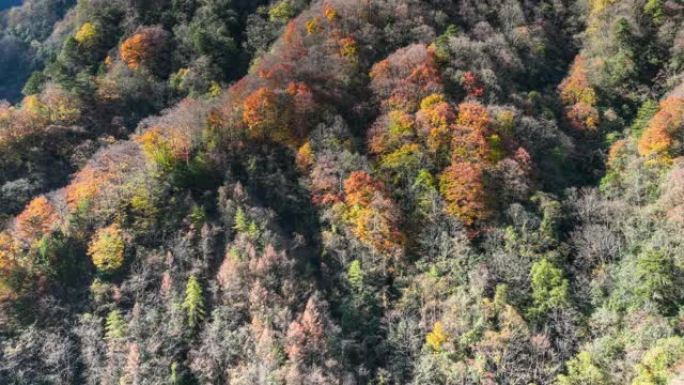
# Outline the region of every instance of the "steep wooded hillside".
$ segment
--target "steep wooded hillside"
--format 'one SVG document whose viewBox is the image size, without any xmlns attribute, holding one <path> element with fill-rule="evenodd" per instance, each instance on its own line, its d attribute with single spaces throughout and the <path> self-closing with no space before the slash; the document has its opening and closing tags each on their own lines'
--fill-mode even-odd
<svg viewBox="0 0 684 385">
<path fill-rule="evenodd" d="M 0 104 L 0 382 L 10 384 L 538 384 L 676 384 L 684 378 L 684 237 L 680 234 L 684 216 L 684 5 L 674 0 L 517 1 L 317 0 L 242 1 L 236 0 L 86 0 L 52 2 L 29 0 L 0 13 L 0 49 L 13 54 L 0 57 L 0 88 L 11 101 Z"/>
</svg>

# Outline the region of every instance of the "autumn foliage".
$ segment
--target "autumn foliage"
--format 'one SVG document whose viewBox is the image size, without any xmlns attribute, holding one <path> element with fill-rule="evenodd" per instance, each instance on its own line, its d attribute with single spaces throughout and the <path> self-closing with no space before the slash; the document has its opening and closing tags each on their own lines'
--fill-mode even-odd
<svg viewBox="0 0 684 385">
<path fill-rule="evenodd" d="M 258 137 L 262 137 L 270 130 L 275 129 L 275 125 L 279 114 L 278 113 L 277 96 L 273 90 L 267 87 L 261 87 L 246 97 L 243 103 L 243 119 L 249 130 L 251 136 Z"/>
<path fill-rule="evenodd" d="M 23 4 L 0 12 L 0 95 L 31 75 L 24 91 L 8 90 L 16 105 L 0 102 L 0 384 L 662 384 L 684 379 L 684 27 L 678 1 L 417 1 L 417 0 L 11 0 Z M 62 21 L 19 23 L 27 15 L 56 12 Z"/>
<path fill-rule="evenodd" d="M 95 25 L 90 22 L 85 22 L 79 29 L 74 36 L 74 39 L 81 45 L 86 48 L 92 48 L 96 44 L 98 35 L 98 31 Z"/>
<path fill-rule="evenodd" d="M 298 167 L 303 170 L 310 168 L 313 164 L 315 159 L 315 155 L 311 147 L 310 142 L 305 142 L 298 150 L 296 156 L 296 163 Z"/>
<path fill-rule="evenodd" d="M 452 158 L 456 161 L 467 161 L 475 163 L 482 162 L 491 162 L 493 151 L 492 141 L 497 138 L 491 131 L 490 127 L 492 120 L 486 108 L 479 103 L 471 102 L 463 102 L 458 107 L 458 117 L 456 123 L 456 129 L 452 141 Z"/>
<path fill-rule="evenodd" d="M 570 127 L 579 132 L 595 131 L 599 123 L 599 114 L 596 108 L 597 98 L 596 93 L 589 80 L 588 60 L 579 54 L 575 59 L 569 74 L 559 86 L 560 97 L 562 102 L 565 106 L 565 115 Z"/>
<path fill-rule="evenodd" d="M 458 106 L 458 112 L 457 124 L 470 130 L 485 133 L 491 121 L 491 119 L 485 107 L 479 103 L 469 102 L 464 102 Z"/>
<path fill-rule="evenodd" d="M 391 109 L 398 109 L 413 112 L 418 108 L 418 104 L 422 98 L 442 90 L 441 76 L 435 62 L 434 54 L 425 45 L 415 44 L 396 51 L 387 58 L 375 64 L 370 71 L 371 83 L 371 88 L 382 101 L 384 105 Z"/>
<path fill-rule="evenodd" d="M 116 271 L 123 265 L 124 259 L 124 244 L 123 233 L 120 227 L 116 223 L 109 226 L 98 230 L 91 241 L 88 248 L 88 253 L 91 257 L 93 263 L 98 270 L 102 272 L 109 273 Z"/>
<path fill-rule="evenodd" d="M 167 37 L 165 31 L 159 27 L 147 27 L 134 34 L 123 42 L 120 47 L 119 53 L 122 60 L 130 69 L 138 69 L 142 66 L 153 66 L 162 60 L 166 60 L 166 58 L 160 57 L 165 48 Z"/>
<path fill-rule="evenodd" d="M 289 326 L 287 332 L 287 342 L 286 351 L 289 357 L 295 362 L 310 361 L 316 358 L 313 355 L 324 350 L 326 331 L 326 321 L 321 313 L 318 302 L 313 296 L 308 300 L 304 311 L 298 319 L 292 322 Z"/>
<path fill-rule="evenodd" d="M 73 210 L 83 208 L 93 203 L 98 197 L 119 192 L 122 176 L 142 166 L 142 160 L 138 146 L 131 142 L 125 142 L 110 147 L 97 153 L 93 157 L 73 178 L 64 191 L 64 195 L 68 209 Z M 109 203 L 113 203 L 111 199 Z"/>
<path fill-rule="evenodd" d="M 336 158 L 325 156 L 316 158 L 310 173 L 312 192 L 312 203 L 319 205 L 329 205 L 341 202 L 344 198 L 344 193 L 343 188 L 345 176 L 339 166 Z"/>
<path fill-rule="evenodd" d="M 391 175 L 387 177 L 394 183 L 408 183 L 413 179 L 417 170 L 440 157 L 447 158 L 451 126 L 454 116 L 452 109 L 444 99 L 442 81 L 436 65 L 433 52 L 424 45 L 414 44 L 396 51 L 383 60 L 375 64 L 370 71 L 371 87 L 380 102 L 384 112 L 373 125 L 368 134 L 368 146 L 371 152 L 379 157 L 380 166 Z"/>
<path fill-rule="evenodd" d="M 379 119 L 370 130 L 369 135 L 369 148 L 373 153 L 380 154 L 388 152 L 413 139 L 415 134 L 415 125 L 413 115 L 400 110 L 393 110 Z"/>
<path fill-rule="evenodd" d="M 436 174 L 441 175 L 440 191 L 447 202 L 447 213 L 461 219 L 468 227 L 489 216 L 488 200 L 484 180 L 495 164 L 506 156 L 506 144 L 513 149 L 512 143 L 505 144 L 503 138 L 494 129 L 497 125 L 485 106 L 473 100 L 464 101 L 455 108 L 447 101 L 439 74 L 435 72 L 433 53 L 425 46 L 413 45 L 396 51 L 384 60 L 374 65 L 370 72 L 371 86 L 386 112 L 377 119 L 369 132 L 368 145 L 370 152 L 378 156 L 381 169 L 389 172 L 388 179 L 394 182 L 411 180 L 421 168 L 433 169 Z M 485 90 L 473 72 L 466 72 L 462 78 L 462 85 L 472 98 L 482 96 Z"/>
<path fill-rule="evenodd" d="M 17 216 L 15 226 L 16 233 L 18 238 L 28 242 L 39 239 L 43 235 L 49 232 L 59 218 L 54 206 L 43 194 L 30 202 L 21 214 Z"/>
<path fill-rule="evenodd" d="M 90 166 L 86 166 L 84 169 L 80 171 L 72 182 L 72 183 L 67 186 L 65 193 L 67 204 L 71 209 L 75 209 L 81 204 L 87 203 L 95 197 L 102 187 L 107 178 L 106 174 L 100 170 L 97 170 Z"/>
<path fill-rule="evenodd" d="M 353 37 L 344 37 L 338 41 L 340 48 L 340 55 L 344 57 L 351 58 L 355 58 L 358 53 L 358 46 L 356 42 Z"/>
<path fill-rule="evenodd" d="M 384 254 L 397 255 L 402 253 L 403 237 L 399 229 L 400 216 L 393 202 L 385 193 L 383 184 L 372 177 L 364 171 L 355 171 L 347 179 L 344 184 L 345 202 L 347 209 L 345 217 L 352 227 L 352 231 L 360 240 L 379 252 Z"/>
<path fill-rule="evenodd" d="M 362 171 L 354 171 L 345 182 L 344 186 L 346 197 L 346 203 L 352 206 L 358 205 L 369 206 L 376 193 L 380 192 L 383 188 L 382 183 L 376 180 L 366 172 Z"/>
<path fill-rule="evenodd" d="M 275 89 L 266 86 L 262 86 L 246 96 L 242 104 L 242 119 L 247 129 L 248 135 L 253 138 L 260 139 L 268 138 L 285 144 L 298 144 L 308 131 L 310 126 L 308 120 L 315 109 L 316 105 L 312 91 L 304 82 L 289 82 L 284 89 Z"/>
<path fill-rule="evenodd" d="M 306 135 L 311 127 L 311 119 L 315 112 L 317 106 L 312 89 L 305 82 L 290 82 L 286 87 L 287 101 L 286 113 L 287 124 L 289 124 L 291 133 L 298 142 Z"/>
<path fill-rule="evenodd" d="M 565 116 L 570 127 L 580 132 L 585 130 L 594 131 L 598 126 L 599 118 L 599 114 L 596 108 L 584 103 L 580 102 L 565 108 Z"/>
<path fill-rule="evenodd" d="M 188 134 L 178 130 L 164 130 L 159 127 L 152 127 L 136 138 L 136 140 L 140 145 L 146 157 L 163 170 L 167 171 L 173 169 L 177 163 L 185 161 L 186 163 L 190 159 L 192 144 L 192 139 Z"/>
<path fill-rule="evenodd" d="M 484 176 L 484 171 L 478 163 L 455 161 L 440 175 L 440 190 L 447 204 L 446 211 L 462 220 L 467 225 L 472 225 L 479 220 L 486 219 L 490 213 L 487 203 L 487 197 Z"/>
<path fill-rule="evenodd" d="M 68 126 L 77 123 L 81 115 L 81 109 L 80 102 L 76 96 L 57 85 L 50 83 L 45 85 L 42 93 L 26 96 L 19 105 L 13 106 L 0 100 L 0 145 L 7 145 L 30 137 L 37 134 L 45 134 L 51 125 L 57 125 Z"/>
<path fill-rule="evenodd" d="M 329 3 L 325 3 L 323 9 L 323 11 L 324 15 L 329 22 L 333 22 L 339 18 L 339 15 L 337 9 Z"/>
<path fill-rule="evenodd" d="M 661 156 L 663 160 L 668 160 L 673 155 L 681 154 L 681 144 L 678 136 L 682 133 L 684 126 L 684 97 L 678 96 L 671 96 L 661 101 L 659 111 L 654 115 L 638 142 L 638 151 L 641 156 Z"/>
<path fill-rule="evenodd" d="M 463 74 L 461 79 L 461 83 L 463 87 L 466 91 L 469 96 L 477 98 L 478 97 L 482 97 L 484 94 L 484 88 L 481 83 L 476 76 L 472 71 L 468 71 Z"/>
<path fill-rule="evenodd" d="M 582 102 L 583 103 L 592 106 L 596 104 L 596 94 L 589 81 L 587 64 L 587 59 L 578 55 L 575 59 L 569 74 L 562 82 L 559 87 L 561 100 L 564 104 L 569 105 Z"/>
<path fill-rule="evenodd" d="M 625 139 L 620 139 L 613 143 L 609 149 L 608 155 L 606 161 L 607 165 L 612 168 L 617 168 L 626 146 L 627 142 Z"/>
<path fill-rule="evenodd" d="M 7 232 L 0 232 L 0 301 L 1 301 L 11 298 L 14 294 L 12 286 L 10 282 L 11 277 L 17 266 L 16 256 L 18 249 L 17 245 L 13 237 Z"/>
<path fill-rule="evenodd" d="M 439 353 L 442 349 L 442 345 L 448 340 L 449 336 L 444 329 L 444 325 L 441 321 L 437 321 L 434 325 L 431 332 L 426 335 L 426 344 L 434 351 Z"/>
<path fill-rule="evenodd" d="M 424 137 L 428 151 L 440 158 L 444 157 L 449 151 L 451 138 L 454 131 L 454 123 L 456 116 L 454 109 L 445 99 L 444 95 L 440 94 L 433 94 L 423 99 L 420 104 L 420 109 L 415 116 L 419 134 Z"/>
</svg>

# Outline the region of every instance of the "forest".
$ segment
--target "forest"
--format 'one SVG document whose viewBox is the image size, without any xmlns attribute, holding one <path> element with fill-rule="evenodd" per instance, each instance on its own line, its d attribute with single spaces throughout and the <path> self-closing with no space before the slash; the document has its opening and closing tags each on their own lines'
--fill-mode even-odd
<svg viewBox="0 0 684 385">
<path fill-rule="evenodd" d="M 11 0 L 0 2 L 0 385 L 684 385 L 684 2 L 678 0 Z"/>
</svg>

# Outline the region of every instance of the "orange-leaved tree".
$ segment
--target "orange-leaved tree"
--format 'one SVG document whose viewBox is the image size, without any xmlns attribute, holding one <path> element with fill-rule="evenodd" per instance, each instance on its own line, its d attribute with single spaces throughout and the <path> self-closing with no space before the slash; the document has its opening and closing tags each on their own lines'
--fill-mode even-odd
<svg viewBox="0 0 684 385">
<path fill-rule="evenodd" d="M 454 160 L 451 165 L 444 170 L 440 177 L 440 190 L 447 204 L 446 209 L 447 213 L 460 219 L 466 225 L 471 226 L 480 220 L 486 219 L 491 213 L 488 207 L 487 200 L 487 196 L 485 184 L 484 171 L 482 167 L 479 163 Z"/>
<path fill-rule="evenodd" d="M 59 217 L 52 203 L 43 194 L 30 202 L 26 207 L 23 212 L 16 217 L 15 228 L 16 234 L 20 240 L 29 243 L 40 238 L 51 230 L 53 226 L 58 221 Z"/>
<path fill-rule="evenodd" d="M 68 209 L 73 210 L 87 207 L 101 196 L 108 196 L 110 199 L 103 199 L 110 204 L 114 203 L 112 198 L 119 197 L 124 175 L 132 175 L 132 171 L 141 167 L 141 160 L 140 151 L 137 145 L 130 141 L 113 144 L 97 152 L 75 176 L 65 190 L 65 196 Z"/>
<path fill-rule="evenodd" d="M 263 86 L 257 89 L 245 98 L 243 104 L 243 112 L 242 114 L 243 120 L 249 131 L 250 136 L 258 138 L 266 137 L 270 131 L 274 130 L 278 121 L 279 115 L 278 95 L 271 88 Z"/>
<path fill-rule="evenodd" d="M 78 209 L 82 205 L 90 203 L 102 188 L 107 178 L 107 174 L 102 170 L 98 170 L 90 165 L 86 165 L 82 170 L 78 172 L 72 182 L 66 187 L 65 192 L 66 201 L 69 208 L 73 210 Z"/>
<path fill-rule="evenodd" d="M 456 128 L 452 138 L 452 158 L 457 161 L 484 162 L 491 160 L 491 149 L 490 140 L 492 137 L 490 126 L 492 120 L 486 108 L 479 103 L 471 102 L 463 102 L 458 107 L 458 117 L 456 123 Z"/>
<path fill-rule="evenodd" d="M 678 139 L 678 134 L 684 133 L 684 97 L 678 96 L 669 96 L 660 103 L 660 109 L 650 120 L 648 126 L 638 141 L 638 150 L 640 155 L 645 157 L 650 156 L 654 156 L 658 157 L 662 160 L 669 162 L 672 156 L 681 154 L 681 144 Z"/>
<path fill-rule="evenodd" d="M 597 100 L 596 92 L 592 86 L 589 79 L 589 71 L 587 59 L 579 54 L 575 59 L 568 76 L 563 80 L 559 86 L 560 97 L 562 102 L 565 106 L 565 116 L 570 126 L 575 130 L 579 132 L 593 132 L 598 128 L 599 120 L 599 113 L 596 108 Z"/>
<path fill-rule="evenodd" d="M 168 34 L 160 27 L 147 27 L 140 30 L 123 42 L 120 47 L 119 53 L 122 60 L 130 69 L 138 69 L 142 66 L 152 67 L 153 70 L 163 60 L 167 60 L 163 57 L 163 52 L 166 47 Z"/>
<path fill-rule="evenodd" d="M 13 282 L 12 277 L 17 267 L 17 262 L 16 257 L 18 250 L 18 246 L 16 243 L 14 238 L 8 233 L 3 231 L 4 232 L 0 232 L 0 301 L 11 297 L 15 294 L 13 288 Z"/>
<path fill-rule="evenodd" d="M 425 139 L 426 145 L 430 153 L 434 155 L 439 159 L 445 157 L 448 153 L 453 132 L 453 126 L 456 116 L 453 108 L 446 100 L 443 94 L 433 94 L 424 98 L 420 104 L 420 109 L 416 115 L 416 122 L 419 128 L 418 131 Z"/>
<path fill-rule="evenodd" d="M 414 44 L 396 51 L 383 60 L 375 64 L 370 71 L 371 83 L 371 88 L 387 109 L 398 109 L 410 112 L 417 110 L 420 101 L 425 97 L 434 93 L 441 92 L 443 86 L 440 73 L 435 61 L 434 54 L 429 48 L 422 44 Z"/>
<path fill-rule="evenodd" d="M 396 256 L 402 255 L 403 250 L 404 237 L 399 228 L 400 217 L 399 210 L 391 199 L 387 196 L 383 184 L 376 180 L 365 171 L 355 171 L 346 179 L 344 185 L 346 210 L 345 218 L 352 228 L 352 232 L 360 241 L 379 253 Z"/>
<path fill-rule="evenodd" d="M 581 102 L 591 106 L 595 105 L 597 101 L 596 93 L 589 81 L 587 63 L 587 59 L 579 54 L 575 59 L 571 68 L 569 75 L 563 80 L 559 86 L 561 101 L 566 105 L 570 105 Z"/>
</svg>

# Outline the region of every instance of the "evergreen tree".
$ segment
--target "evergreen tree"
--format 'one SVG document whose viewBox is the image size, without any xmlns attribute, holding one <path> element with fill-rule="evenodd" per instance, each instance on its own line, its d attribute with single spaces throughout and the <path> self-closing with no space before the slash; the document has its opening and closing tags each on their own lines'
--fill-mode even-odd
<svg viewBox="0 0 684 385">
<path fill-rule="evenodd" d="M 126 328 L 126 324 L 119 310 L 115 308 L 115 310 L 110 311 L 106 319 L 105 328 L 105 339 L 110 340 L 115 340 L 123 338 L 125 336 Z"/>
<path fill-rule="evenodd" d="M 675 264 L 672 258 L 658 250 L 649 250 L 639 257 L 636 266 L 636 277 L 637 286 L 635 290 L 636 293 L 642 301 L 652 301 L 660 305 L 663 310 L 674 310 L 674 307 L 682 297 L 681 282 L 679 269 Z"/>
<path fill-rule="evenodd" d="M 234 222 L 234 229 L 241 233 L 244 232 L 248 231 L 249 227 L 249 222 L 247 217 L 244 211 L 240 206 L 235 213 Z"/>
<path fill-rule="evenodd" d="M 203 295 L 201 286 L 194 274 L 188 280 L 185 291 L 185 298 L 182 305 L 183 308 L 186 312 L 186 317 L 188 325 L 192 328 L 198 325 L 199 322 L 202 321 L 205 315 L 205 308 Z"/>
<path fill-rule="evenodd" d="M 361 291 L 363 287 L 363 283 L 364 273 L 362 269 L 359 259 L 352 261 L 348 268 L 347 274 L 347 278 L 349 281 L 351 286 L 357 291 Z"/>
</svg>

